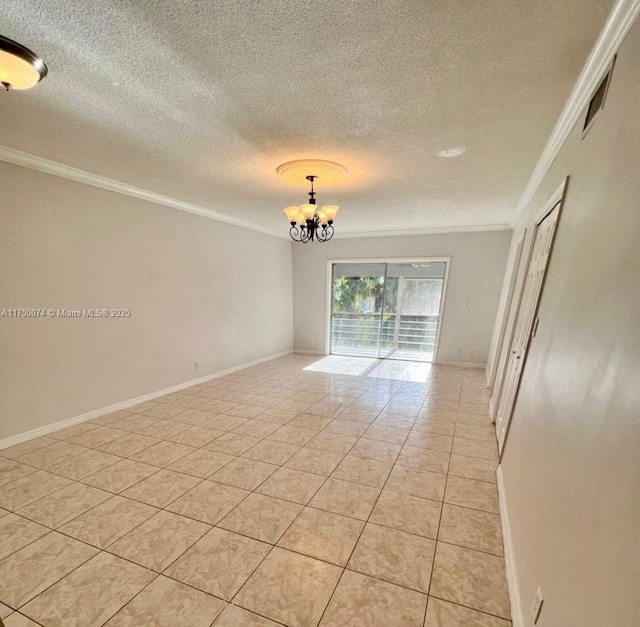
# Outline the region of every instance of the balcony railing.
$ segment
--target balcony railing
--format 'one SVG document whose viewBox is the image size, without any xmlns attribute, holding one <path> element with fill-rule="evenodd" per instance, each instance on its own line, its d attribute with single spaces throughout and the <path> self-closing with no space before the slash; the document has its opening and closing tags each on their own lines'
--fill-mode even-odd
<svg viewBox="0 0 640 627">
<path fill-rule="evenodd" d="M 331 334 L 331 352 L 335 354 L 375 357 L 389 357 L 399 359 L 411 359 L 432 361 L 437 329 L 438 316 L 413 315 L 384 314 L 383 318 L 380 313 L 333 313 L 332 317 Z"/>
</svg>

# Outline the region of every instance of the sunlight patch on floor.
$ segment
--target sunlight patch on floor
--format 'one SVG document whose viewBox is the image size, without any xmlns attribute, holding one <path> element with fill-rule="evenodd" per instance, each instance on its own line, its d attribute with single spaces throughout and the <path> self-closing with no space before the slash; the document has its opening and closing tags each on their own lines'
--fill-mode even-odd
<svg viewBox="0 0 640 627">
<path fill-rule="evenodd" d="M 386 360 L 371 358 L 330 355 L 311 364 L 303 369 L 308 371 L 368 377 L 418 382 L 425 382 L 429 379 L 433 367 L 432 363 L 394 360 Z"/>
<path fill-rule="evenodd" d="M 319 360 L 307 366 L 304 370 L 334 374 L 343 374 L 357 376 L 361 376 L 365 371 L 373 366 L 378 360 L 373 358 L 349 357 L 330 355 Z"/>
</svg>

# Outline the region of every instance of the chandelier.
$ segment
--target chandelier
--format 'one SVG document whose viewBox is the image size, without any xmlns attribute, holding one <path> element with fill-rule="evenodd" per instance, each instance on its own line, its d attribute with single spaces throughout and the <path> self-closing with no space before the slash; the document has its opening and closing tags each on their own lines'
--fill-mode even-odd
<svg viewBox="0 0 640 627">
<path fill-rule="evenodd" d="M 7 90 L 22 90 L 31 88 L 46 76 L 48 71 L 46 64 L 34 53 L 23 45 L 0 35 L 0 86 Z"/>
<path fill-rule="evenodd" d="M 286 207 L 284 211 L 290 224 L 290 236 L 294 241 L 305 243 L 313 241 L 322 242 L 330 241 L 334 234 L 334 220 L 339 207 L 335 205 L 324 205 L 319 209 L 316 202 L 314 185 L 334 183 L 346 174 L 346 169 L 341 165 L 333 162 L 321 160 L 299 160 L 286 163 L 278 167 L 277 172 L 288 183 L 310 185 L 309 199 L 306 204 Z"/>
<path fill-rule="evenodd" d="M 337 211 L 339 207 L 335 205 L 327 205 L 318 210 L 316 204 L 314 185 L 315 175 L 309 175 L 304 178 L 310 181 L 311 187 L 309 194 L 309 203 L 298 206 L 290 206 L 284 209 L 291 226 L 290 235 L 294 241 L 305 243 L 311 241 L 325 242 L 333 238 L 334 232 L 333 222 Z"/>
</svg>

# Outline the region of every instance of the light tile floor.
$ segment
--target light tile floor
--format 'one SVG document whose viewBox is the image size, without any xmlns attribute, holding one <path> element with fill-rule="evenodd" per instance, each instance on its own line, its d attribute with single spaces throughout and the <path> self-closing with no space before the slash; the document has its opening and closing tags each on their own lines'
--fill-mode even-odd
<svg viewBox="0 0 640 627">
<path fill-rule="evenodd" d="M 230 626 L 497 627 L 510 625 L 495 475 L 497 460 L 495 436 L 487 416 L 487 395 L 482 371 L 429 366 L 424 383 L 319 371 L 313 358 L 291 355 L 0 451 L 0 616 L 8 627 L 36 625 L 63 627 L 180 625 L 186 627 Z"/>
</svg>

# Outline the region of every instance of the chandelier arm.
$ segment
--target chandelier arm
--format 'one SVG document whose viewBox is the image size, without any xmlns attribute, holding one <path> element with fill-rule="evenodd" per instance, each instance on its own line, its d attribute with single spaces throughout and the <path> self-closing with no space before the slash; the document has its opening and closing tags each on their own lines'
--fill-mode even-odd
<svg viewBox="0 0 640 627">
<path fill-rule="evenodd" d="M 293 224 L 290 229 L 290 235 L 291 239 L 297 242 L 299 242 L 303 241 L 302 238 L 302 234 L 303 234 L 299 228 Z"/>
<path fill-rule="evenodd" d="M 322 227 L 318 229 L 317 236 L 317 238 L 319 242 L 323 242 L 327 241 L 327 229 L 326 225 L 322 225 Z"/>
<path fill-rule="evenodd" d="M 322 241 L 328 241 L 332 239 L 335 231 L 333 225 L 328 225 L 326 228 L 326 232 L 325 239 Z"/>
<path fill-rule="evenodd" d="M 313 231 L 311 227 L 311 222 L 307 220 L 305 224 L 302 227 L 304 237 L 303 241 L 306 243 L 310 241 L 313 241 Z"/>
</svg>

